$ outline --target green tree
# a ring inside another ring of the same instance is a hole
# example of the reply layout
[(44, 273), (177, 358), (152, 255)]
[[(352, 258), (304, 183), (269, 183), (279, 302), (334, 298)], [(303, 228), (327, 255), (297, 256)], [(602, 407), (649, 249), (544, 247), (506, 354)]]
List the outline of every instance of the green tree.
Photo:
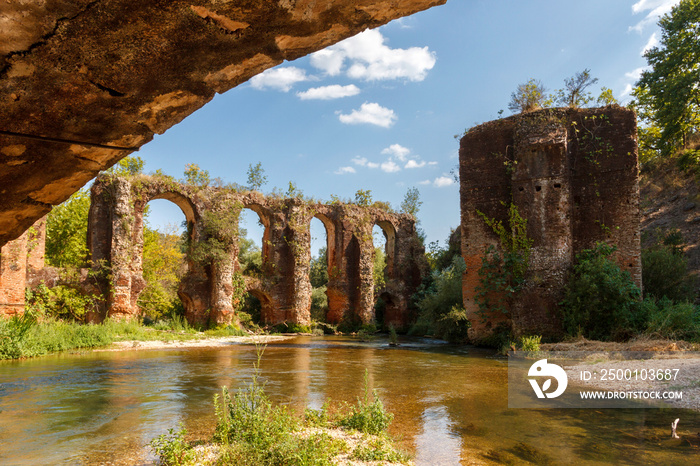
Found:
[(507, 107), (514, 113), (523, 113), (533, 111), (547, 106), (547, 102), (546, 89), (540, 81), (532, 78), (526, 83), (520, 84), (515, 92), (511, 93), (511, 100)]
[(291, 198), (299, 198), (303, 197), (303, 193), (301, 189), (299, 189), (295, 182), (289, 181), (288, 188), (286, 193), (286, 197)]
[(374, 288), (375, 294), (382, 290), (386, 287), (386, 278), (385, 273), (386, 265), (386, 254), (383, 247), (375, 247), (374, 251), (373, 266)]
[(410, 187), (407, 191), (402, 202), (401, 207), (401, 212), (409, 214), (416, 217), (420, 207), (423, 203), (420, 199), (420, 194), (419, 190), (415, 187)]
[(182, 236), (173, 228), (165, 234), (145, 226), (143, 234), (143, 276), (147, 284), (138, 299), (138, 305), (147, 316), (154, 319), (177, 310), (182, 306), (177, 293), (184, 268), (184, 255), (182, 251)]
[(572, 77), (564, 79), (565, 87), (557, 91), (556, 101), (561, 105), (573, 108), (579, 108), (587, 105), (594, 100), (593, 96), (586, 89), (597, 82), (598, 78), (593, 78), (590, 74), (590, 69), (586, 69), (577, 73)]
[(185, 182), (190, 185), (204, 187), (208, 186), (211, 182), (210, 174), (207, 170), (203, 170), (196, 164), (191, 164), (185, 165), (184, 177), (185, 175)]
[(319, 250), (319, 256), (311, 259), (309, 279), (313, 288), (319, 288), (326, 285), (328, 281), (328, 263), (327, 248), (324, 247)]
[(659, 45), (648, 50), (644, 55), (650, 68), (642, 73), (641, 77), (633, 94), (641, 105), (649, 108), (652, 121), (661, 128), (660, 141), (663, 153), (668, 155), (680, 147), (687, 147), (688, 136), (700, 128), (700, 39), (700, 0), (681, 0), (671, 11), (662, 17), (658, 23), (662, 32), (662, 38)]
[(108, 173), (120, 176), (130, 176), (143, 173), (144, 161), (141, 157), (135, 156), (128, 156), (116, 162), (117, 163), (107, 170)]
[(611, 257), (616, 248), (599, 242), (594, 249), (582, 251), (576, 258), (576, 264), (565, 288), (565, 293), (562, 305), (562, 314), (565, 330), (572, 335), (582, 334), (585, 338), (601, 340), (621, 340), (628, 339), (645, 326), (645, 318), (639, 311), (641, 296), (640, 291), (627, 271), (623, 271)]
[(85, 267), (87, 257), (87, 237), (88, 215), (90, 204), (90, 195), (88, 189), (81, 189), (72, 195), (68, 200), (52, 209), (47, 218), (45, 260), (48, 265), (59, 267)]
[(606, 87), (602, 87), (601, 92), (596, 101), (597, 105), (602, 106), (617, 104), (619, 103), (613, 94), (612, 90)]
[(247, 185), (249, 189), (255, 191), (260, 190), (261, 187), (267, 183), (267, 178), (265, 174), (265, 171), (262, 167), (261, 162), (259, 162), (255, 165), (250, 164), (248, 168), (247, 175)]
[(355, 192), (355, 203), (360, 206), (370, 206), (372, 203), (372, 197), (371, 190), (363, 190), (361, 189)]

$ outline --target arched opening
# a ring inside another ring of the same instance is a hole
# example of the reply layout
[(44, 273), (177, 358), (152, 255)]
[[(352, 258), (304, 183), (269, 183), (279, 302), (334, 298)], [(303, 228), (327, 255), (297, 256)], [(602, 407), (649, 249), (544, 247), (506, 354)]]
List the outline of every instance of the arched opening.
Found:
[[(233, 307), (242, 323), (250, 322), (257, 325), (261, 324), (264, 320), (262, 313), (264, 301), (264, 293), (260, 291), (264, 265), (267, 252), (265, 245), (265, 237), (267, 233), (264, 214), (259, 206), (253, 205), (242, 209), (239, 218), (238, 233), (239, 239), (237, 261), (234, 267), (234, 280), (245, 287), (244, 295), (233, 296)], [(234, 285), (234, 290), (238, 288)]]
[(329, 308), (327, 292), (329, 277), (329, 271), (335, 255), (335, 247), (331, 240), (332, 236), (331, 232), (334, 228), (332, 223), (327, 217), (322, 214), (318, 214), (312, 218), (310, 223), (311, 247), (311, 263), (309, 269), (309, 279), (312, 287), (311, 306), (311, 319), (318, 322), (326, 322), (327, 313)]
[(390, 310), (395, 306), (391, 296), (387, 291), (387, 287), (394, 276), (395, 238), (396, 236), (395, 230), (392, 224), (386, 221), (379, 221), (373, 227), (374, 264), (373, 264), (375, 316), (376, 321), (378, 325), (383, 326), (387, 315), (391, 313)]
[(194, 211), (186, 199), (169, 193), (150, 200), (143, 210), (142, 249), (141, 263), (144, 288), (138, 295), (137, 304), (146, 322), (155, 322), (162, 319), (182, 321), (185, 310), (179, 291), (180, 283), (188, 271), (187, 253), (194, 217)]

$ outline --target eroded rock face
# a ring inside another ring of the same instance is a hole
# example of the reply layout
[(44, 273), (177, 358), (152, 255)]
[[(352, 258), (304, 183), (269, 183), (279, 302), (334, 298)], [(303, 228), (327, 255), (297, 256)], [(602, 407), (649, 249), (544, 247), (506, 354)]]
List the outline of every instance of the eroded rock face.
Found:
[[(516, 335), (532, 335), (559, 336), (563, 331), (558, 310), (567, 276), (577, 254), (601, 241), (616, 245), (618, 249), (615, 258), (623, 270), (628, 270), (637, 284), (641, 288), (640, 222), (636, 128), (635, 113), (623, 107), (612, 106), (600, 109), (549, 109), (515, 116), (483, 124), (469, 130), (460, 141), (460, 180), (462, 251), (467, 267), (463, 280), (464, 304), (471, 324), (470, 337), (477, 341), (486, 337), (501, 321), (510, 326)], [(508, 205), (512, 202), (527, 221), (527, 236), (533, 240), (525, 285), (511, 304), (508, 314), (480, 311), (477, 298), (480, 277), (478, 273), (487, 246), (501, 249), (499, 238), (485, 222), (480, 212), (507, 225)]]
[(284, 61), (314, 52), (364, 30), (445, 2), (441, 0), (280, 0), (276, 1), (160, 0), (50, 0), (43, 2), (1, 2), (0, 11), (0, 245), (21, 235), (28, 227), (96, 175), (181, 120), (219, 94)]
[[(145, 285), (142, 274), (143, 236), (143, 217), (146, 205), (152, 199), (167, 199), (181, 207), (189, 226), (190, 239), (187, 272), (181, 283), (178, 294), (184, 304), (187, 319), (193, 324), (228, 324), (235, 318), (233, 301), (237, 299), (235, 287), (242, 286), (260, 300), (262, 319), (267, 324), (289, 323), (309, 325), (312, 287), (309, 280), (311, 240), (309, 226), (313, 217), (319, 218), (326, 227), (329, 263), (327, 292), (329, 308), (327, 318), (329, 322), (372, 323), (375, 319), (375, 296), (380, 294), (387, 306), (381, 323), (404, 329), (412, 320), (410, 300), (427, 272), (423, 246), (416, 232), (415, 219), (409, 215), (393, 213), (377, 208), (338, 203), (330, 204), (309, 203), (297, 198), (268, 197), (256, 192), (241, 192), (225, 188), (195, 187), (181, 184), (168, 177), (145, 176), (123, 177), (103, 175), (93, 184), (88, 230), (88, 246), (90, 250), (94, 277), (105, 277), (99, 289), (108, 290), (102, 315), (131, 318), (140, 315), (137, 300)], [(262, 243), (262, 266), (258, 277), (240, 277), (238, 221), (242, 209), (254, 210), (264, 228)], [(386, 287), (376, 291), (373, 272), (374, 256), (372, 229), (375, 224), (382, 228), (387, 238)]]

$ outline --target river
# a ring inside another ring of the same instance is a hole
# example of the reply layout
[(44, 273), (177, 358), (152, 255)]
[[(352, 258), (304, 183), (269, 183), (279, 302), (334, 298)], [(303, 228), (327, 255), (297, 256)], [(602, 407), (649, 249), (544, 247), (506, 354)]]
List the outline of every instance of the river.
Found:
[[(288, 404), (299, 413), (307, 406), (319, 409), (329, 397), (336, 402), (352, 402), (363, 393), (365, 375), (395, 419), (389, 431), (400, 438), (400, 445), (413, 454), (418, 465), (497, 464), (700, 464), (700, 452), (695, 448), (669, 442), (671, 420), (680, 417), (683, 431), (700, 432), (700, 413), (681, 409), (507, 409), (507, 361), (486, 350), (448, 345), (435, 340), (407, 339), (398, 347), (389, 347), (385, 338), (366, 343), (349, 338), (300, 336), (267, 345), (261, 360), (261, 376), (273, 401)], [(233, 344), (227, 347), (62, 354), (28, 360), (0, 362), (0, 464), (13, 465), (82, 464), (152, 464), (154, 458), (146, 444), (153, 438), (182, 423), (197, 438), (209, 438), (215, 422), (212, 398), (225, 385), (234, 389), (250, 382), (257, 351), (253, 345)]]

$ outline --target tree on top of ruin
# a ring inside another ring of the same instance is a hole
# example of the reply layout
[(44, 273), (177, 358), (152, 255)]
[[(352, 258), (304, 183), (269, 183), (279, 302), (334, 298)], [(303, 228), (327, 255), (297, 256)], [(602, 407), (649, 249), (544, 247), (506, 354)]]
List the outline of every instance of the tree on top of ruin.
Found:
[(247, 184), (248, 188), (252, 191), (259, 191), (261, 187), (267, 183), (267, 178), (265, 172), (260, 161), (255, 165), (249, 164), (247, 175)]
[(420, 209), (420, 207), (423, 203), (420, 199), (420, 194), (419, 190), (415, 187), (410, 187), (407, 191), (401, 204), (401, 212), (409, 214), (415, 217)]
[(585, 106), (594, 101), (593, 95), (585, 89), (598, 82), (598, 78), (593, 78), (590, 74), (590, 69), (586, 69), (577, 73), (573, 76), (569, 78), (565, 78), (565, 88), (557, 90), (556, 98), (556, 102), (561, 105), (571, 108), (580, 108)]
[(516, 91), (511, 94), (511, 99), (508, 105), (508, 109), (515, 113), (525, 113), (540, 109), (548, 105), (549, 101), (546, 92), (547, 90), (541, 82), (542, 81), (532, 78), (526, 83), (518, 85)]
[(205, 187), (211, 183), (211, 179), (208, 170), (204, 170), (200, 168), (197, 164), (187, 164), (185, 168), (184, 174), (186, 183), (191, 185)]

